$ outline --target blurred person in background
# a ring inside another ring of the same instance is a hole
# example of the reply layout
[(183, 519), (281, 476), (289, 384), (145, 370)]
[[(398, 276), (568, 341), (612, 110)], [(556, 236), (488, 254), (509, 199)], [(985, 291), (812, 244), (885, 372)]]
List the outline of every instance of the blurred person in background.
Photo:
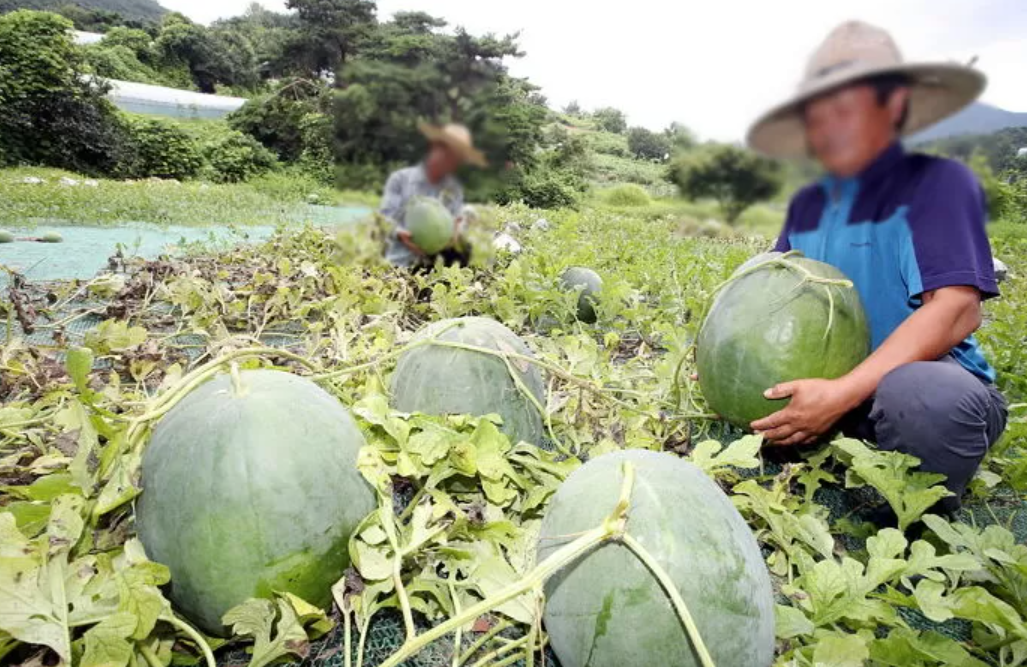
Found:
[(488, 166), (484, 154), (474, 146), (470, 131), (464, 125), (450, 124), (439, 126), (421, 123), (419, 129), (429, 142), (427, 155), (420, 163), (394, 172), (388, 177), (379, 211), (392, 225), (387, 242), (385, 257), (394, 266), (409, 268), (430, 264), (434, 260), (415, 245), (404, 221), (407, 205), (415, 197), (427, 197), (437, 199), (450, 211), (455, 221), (454, 243), (440, 254), (445, 264), (460, 263), (466, 265), (469, 258), (469, 249), (463, 248), (462, 239), (468, 222), (464, 213), (464, 201), (463, 188), (454, 175), (465, 164), (481, 167)]

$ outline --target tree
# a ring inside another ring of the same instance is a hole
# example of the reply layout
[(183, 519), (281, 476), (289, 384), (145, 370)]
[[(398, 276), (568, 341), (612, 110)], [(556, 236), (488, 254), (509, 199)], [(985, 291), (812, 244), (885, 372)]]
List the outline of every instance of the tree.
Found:
[(286, 7), (296, 11), (300, 26), (294, 37), (286, 45), (282, 56), (290, 69), (298, 74), (316, 77), (334, 75), (347, 60), (350, 55), (356, 52), (361, 42), (367, 39), (374, 30), (376, 23), (376, 6), (374, 0), (287, 0)]
[(694, 132), (685, 125), (674, 121), (663, 131), (670, 143), (672, 153), (683, 153), (694, 149), (698, 143)]
[(582, 109), (579, 104), (576, 100), (573, 100), (565, 106), (563, 110), (563, 113), (570, 116), (582, 116)]
[(40, 164), (96, 174), (114, 169), (121, 155), (122, 127), (115, 109), (105, 98), (106, 88), (86, 79), (82, 53), (71, 40), (72, 22), (54, 13), (21, 10), (0, 16), (0, 154), (8, 164)]
[(627, 120), (625, 114), (619, 110), (612, 107), (598, 109), (592, 114), (599, 129), (609, 132), (620, 134), (624, 133), (627, 128)]
[(629, 150), (636, 158), (662, 161), (670, 153), (671, 147), (670, 139), (666, 135), (655, 133), (643, 127), (635, 127), (628, 130), (627, 141)]
[(690, 156), (678, 159), (672, 166), (669, 175), (670, 180), (678, 186), (683, 196), (692, 199), (710, 198), (717, 201), (727, 222), (733, 224), (744, 210), (754, 203), (771, 198), (778, 193), (782, 185), (780, 166), (775, 162), (738, 147), (730, 145), (712, 145)]

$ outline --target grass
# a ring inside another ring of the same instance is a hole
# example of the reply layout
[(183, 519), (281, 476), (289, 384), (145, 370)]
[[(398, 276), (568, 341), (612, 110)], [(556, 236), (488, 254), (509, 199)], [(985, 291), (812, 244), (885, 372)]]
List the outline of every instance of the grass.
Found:
[[(130, 222), (146, 222), (172, 225), (245, 224), (277, 225), (301, 221), (310, 203), (334, 206), (349, 205), (374, 206), (378, 196), (371, 193), (340, 192), (292, 172), (274, 172), (241, 184), (213, 184), (195, 181), (180, 183), (173, 181), (124, 181), (97, 179), (97, 187), (61, 185), (62, 177), (82, 181), (83, 176), (61, 170), (37, 168), (0, 169), (0, 225), (26, 227), (53, 221), (78, 225), (106, 225)], [(23, 182), (28, 178), (41, 178), (44, 183), (30, 184)]]

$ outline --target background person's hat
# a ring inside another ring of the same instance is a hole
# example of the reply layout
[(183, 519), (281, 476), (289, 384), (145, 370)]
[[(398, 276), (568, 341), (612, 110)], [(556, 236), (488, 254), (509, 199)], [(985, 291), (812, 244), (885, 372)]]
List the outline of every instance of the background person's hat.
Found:
[(901, 131), (904, 136), (914, 133), (958, 112), (976, 99), (984, 89), (987, 78), (980, 72), (970, 67), (954, 63), (906, 63), (890, 34), (883, 29), (858, 21), (849, 21), (835, 28), (811, 56), (803, 79), (792, 98), (767, 112), (754, 123), (747, 136), (748, 144), (757, 151), (776, 158), (804, 157), (808, 155), (801, 110), (804, 103), (818, 96), (849, 84), (881, 75), (903, 75), (909, 79), (910, 99), (909, 115)]
[(484, 154), (473, 146), (471, 134), (467, 127), (454, 123), (438, 126), (427, 123), (421, 122), (419, 128), (422, 134), (431, 142), (436, 142), (444, 144), (461, 156), (465, 162), (481, 167), (487, 167), (487, 160)]

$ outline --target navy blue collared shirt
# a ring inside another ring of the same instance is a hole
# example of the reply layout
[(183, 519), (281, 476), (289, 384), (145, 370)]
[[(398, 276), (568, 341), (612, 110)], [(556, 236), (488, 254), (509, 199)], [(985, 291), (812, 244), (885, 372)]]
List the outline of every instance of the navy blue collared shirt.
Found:
[[(872, 345), (875, 350), (920, 306), (922, 293), (950, 286), (973, 286), (987, 299), (998, 295), (991, 249), (985, 230), (986, 202), (983, 189), (970, 169), (958, 161), (907, 152), (896, 142), (856, 177), (842, 179), (829, 176), (799, 191), (790, 203), (785, 226), (776, 246), (777, 251), (799, 250), (809, 258), (835, 265), (855, 283), (866, 310), (872, 334)], [(968, 370), (990, 383), (995, 381), (995, 373), (972, 335), (951, 350), (954, 357)]]

